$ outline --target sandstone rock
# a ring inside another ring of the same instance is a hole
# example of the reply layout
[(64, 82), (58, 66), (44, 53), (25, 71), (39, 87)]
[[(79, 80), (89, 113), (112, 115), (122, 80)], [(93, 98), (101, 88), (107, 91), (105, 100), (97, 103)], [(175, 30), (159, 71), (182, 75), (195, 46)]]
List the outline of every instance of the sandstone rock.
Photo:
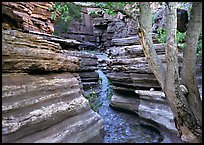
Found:
[(89, 42), (85, 42), (83, 43), (79, 46), (80, 51), (81, 50), (93, 50), (97, 49), (97, 46), (93, 43)]
[(140, 102), (138, 97), (137, 99), (134, 97), (128, 97), (115, 92), (111, 98), (110, 105), (111, 107), (119, 109), (127, 110), (133, 112), (138, 113), (139, 102)]
[(61, 71), (71, 71), (73, 72), (79, 70), (79, 68), (80, 62), (78, 58), (61, 54), (62, 53), (59, 53), (61, 48), (58, 43), (50, 42), (45, 40), (41, 37), (35, 35), (23, 33), (19, 31), (13, 30), (4, 30), (6, 31), (2, 31), (3, 35), (2, 42), (3, 46), (2, 51), (2, 71), (5, 72), (40, 72)]
[(108, 73), (107, 76), (108, 78), (114, 86), (125, 87), (129, 89), (131, 88), (135, 88), (140, 89), (149, 88), (149, 89), (153, 87), (156, 89), (160, 89), (160, 87), (156, 79), (153, 74), (144, 74), (130, 73), (117, 72), (113, 73)]
[(89, 89), (91, 87), (98, 85), (99, 83), (98, 84), (99, 78), (99, 74), (97, 72), (93, 71), (91, 72), (78, 72), (79, 75), (81, 79), (83, 87), (83, 89)]
[(135, 36), (128, 37), (126, 38), (122, 38), (112, 39), (113, 43), (113, 45), (118, 46), (124, 46), (138, 44), (140, 43), (139, 38), (137, 35)]
[(95, 54), (81, 51), (72, 51), (62, 50), (61, 52), (65, 55), (76, 57), (77, 57), (81, 60), (80, 67), (79, 71), (86, 72), (90, 71), (90, 72), (94, 71), (98, 69), (98, 68), (97, 64), (98, 66), (97, 58)]
[(177, 130), (175, 126), (174, 117), (172, 112), (170, 106), (169, 106), (164, 93), (159, 91), (153, 91), (139, 90), (134, 91), (140, 96), (140, 104), (138, 110), (140, 116), (144, 118), (152, 120), (164, 126), (169, 130), (173, 132), (177, 132)]
[(54, 23), (55, 33), (56, 34), (67, 39), (74, 39), (81, 42), (86, 41), (88, 41), (94, 43), (96, 42), (96, 37), (94, 37), (93, 27), (92, 20), (91, 16), (88, 14), (87, 9), (88, 8), (82, 7), (81, 14), (81, 20), (73, 19), (75, 18), (71, 19), (71, 20), (69, 24), (65, 22), (64, 21), (59, 19)]
[(29, 31), (29, 33), (38, 35), (43, 37), (43, 39), (54, 42), (59, 43), (62, 48), (63, 49), (70, 50), (74, 50), (80, 46), (82, 44), (78, 41), (73, 39), (66, 39), (58, 36), (46, 34), (44, 33), (32, 31)]
[(162, 137), (161, 143), (170, 143), (174, 142), (176, 143), (181, 142), (181, 141), (177, 135), (178, 132), (175, 126), (173, 112), (172, 114), (171, 108), (170, 108), (163, 92), (157, 91), (137, 90), (135, 90), (136, 94), (134, 95), (128, 95), (127, 91), (122, 94), (118, 93), (118, 91), (113, 93), (113, 98), (112, 96), (110, 106), (117, 109), (122, 109), (127, 111), (134, 112), (140, 116), (141, 120), (141, 125), (145, 125), (147, 127), (151, 127), (149, 126), (156, 128), (160, 133)]
[[(118, 90), (120, 89), (124, 90), (126, 86), (127, 90), (132, 90), (133, 88), (138, 89), (151, 89), (152, 87), (156, 89), (157, 90), (161, 90), (161, 89), (149, 65), (145, 56), (142, 48), (141, 45), (132, 45), (130, 46), (110, 47), (106, 52), (109, 56), (110, 57), (109, 61), (106, 62), (108, 68), (110, 72), (106, 73), (109, 79), (112, 83), (114, 85), (113, 88)], [(162, 62), (164, 67), (166, 68), (166, 64), (165, 47), (161, 44), (154, 44), (154, 47), (159, 58)], [(178, 55), (178, 59), (180, 68), (180, 70), (182, 65), (181, 63), (183, 59), (183, 55), (184, 54), (180, 53)]]
[(94, 112), (90, 108), (88, 101), (82, 96), (81, 87), (77, 78), (77, 74), (66, 73), (43, 75), (29, 75), (24, 73), (10, 74), (6, 74), (4, 73), (2, 77), (2, 125), (2, 142), (38, 142), (40, 143), (45, 142), (67, 142), (71, 143), (78, 142), (88, 142), (94, 138), (98, 138), (97, 142), (101, 142), (103, 135), (103, 123), (99, 116)]
[[(52, 34), (54, 31), (53, 25), (53, 21), (51, 19), (52, 12), (48, 10), (49, 6), (51, 8), (54, 3), (52, 2), (3, 2), (2, 5), (2, 12), (4, 19), (4, 25), (3, 25), (5, 29), (12, 28), (10, 27), (5, 27), (8, 25), (15, 25), (15, 29), (21, 29), (26, 31), (33, 30), (31, 31), (46, 32), (44, 33)], [(12, 22), (15, 22), (15, 24), (14, 23), (12, 24)]]
[[(129, 45), (127, 46), (117, 46), (111, 47), (107, 49), (106, 53), (113, 58), (117, 58), (121, 56), (123, 56), (125, 58), (130, 58), (128, 57), (134, 58), (139, 57), (143, 57), (145, 56), (141, 45)], [(165, 47), (161, 44), (154, 44), (155, 49), (158, 55), (166, 54), (165, 53)]]

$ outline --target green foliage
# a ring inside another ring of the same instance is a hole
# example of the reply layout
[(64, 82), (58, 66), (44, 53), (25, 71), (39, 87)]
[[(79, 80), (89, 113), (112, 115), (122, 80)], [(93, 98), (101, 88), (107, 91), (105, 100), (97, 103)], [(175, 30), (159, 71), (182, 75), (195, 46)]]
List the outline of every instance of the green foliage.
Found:
[(177, 30), (176, 35), (176, 42), (179, 43), (184, 43), (185, 35), (186, 37), (186, 32), (184, 33), (182, 33)]
[(163, 45), (166, 41), (166, 30), (161, 28), (157, 29), (157, 34), (155, 36), (158, 42), (162, 43)]
[[(180, 33), (178, 30), (176, 33), (176, 41), (179, 48), (182, 49), (186, 47), (185, 42), (185, 40), (184, 42), (186, 36), (186, 32), (184, 33)], [(158, 41), (159, 42), (163, 44), (166, 42), (166, 30), (160, 28), (158, 29), (157, 30), (157, 35), (155, 36)], [(199, 36), (197, 48), (197, 54), (200, 53), (202, 53), (202, 32)]]
[(70, 2), (55, 2), (55, 3), (52, 8), (49, 8), (50, 11), (54, 11), (52, 13), (52, 18), (50, 19), (54, 20), (56, 19), (57, 13), (58, 12), (60, 16), (61, 19), (65, 21), (65, 22), (70, 20), (71, 17), (75, 18), (80, 20), (81, 18), (81, 7), (74, 4)]
[[(157, 28), (157, 35), (155, 36), (158, 41), (159, 42), (163, 44), (166, 42), (166, 30), (164, 29), (159, 28), (158, 30)], [(185, 40), (186, 33), (180, 33), (178, 30), (176, 33), (176, 40), (177, 44), (181, 44), (184, 43), (184, 38)]]
[(98, 99), (98, 95), (91, 87), (91, 93), (89, 93), (89, 94), (84, 96), (89, 102), (89, 104), (92, 110), (96, 111), (95, 112), (101, 107), (102, 103), (102, 101), (101, 103), (99, 97)]
[(73, 18), (78, 20), (81, 21), (81, 7), (73, 4), (74, 3), (66, 2), (55, 2), (52, 8), (49, 8), (50, 11), (52, 11), (52, 15), (51, 18), (52, 20), (56, 20), (57, 16), (57, 12), (59, 15), (59, 16), (58, 20), (53, 24), (56, 25), (60, 26), (60, 30), (56, 31), (55, 29), (54, 34), (55, 35), (59, 36), (61, 32), (62, 33), (68, 31), (68, 30), (70, 26), (71, 19)]
[(202, 32), (199, 36), (197, 48), (197, 54), (201, 54), (202, 52)]
[(124, 8), (128, 6), (128, 10), (133, 10), (137, 5), (137, 3), (135, 2), (94, 2), (94, 5), (98, 7), (102, 10), (103, 10), (103, 12), (109, 15), (113, 15), (118, 14), (116, 13), (120, 10), (124, 10)]

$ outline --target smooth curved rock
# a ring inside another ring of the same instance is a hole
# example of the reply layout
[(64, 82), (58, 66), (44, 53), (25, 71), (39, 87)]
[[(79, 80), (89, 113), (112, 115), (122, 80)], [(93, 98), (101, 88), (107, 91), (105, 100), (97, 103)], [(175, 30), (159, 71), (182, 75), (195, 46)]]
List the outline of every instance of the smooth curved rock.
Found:
[[(102, 121), (98, 115), (91, 110), (88, 101), (82, 95), (81, 87), (77, 78), (76, 79), (77, 74), (65, 73), (60, 74), (40, 75), (32, 75), (17, 73), (19, 74), (3, 74), (2, 103), (2, 138), (3, 142), (84, 142), (96, 136), (102, 136), (103, 125)], [(87, 136), (83, 137), (85, 133)]]
[(120, 94), (116, 92), (114, 92), (114, 94), (111, 100), (110, 106), (117, 109), (122, 109), (127, 111), (134, 112), (139, 115), (140, 118), (141, 116), (141, 124), (153, 127), (157, 129), (163, 137), (164, 138), (160, 141), (164, 143), (181, 142), (181, 141), (177, 135), (178, 132), (175, 126), (173, 113), (172, 112), (170, 107), (169, 106), (165, 96), (163, 92), (159, 91), (136, 90), (135, 90), (136, 94), (135, 95), (131, 95), (131, 97), (126, 93)]
[(79, 75), (72, 72), (78, 72), (81, 66), (80, 57), (64, 54), (60, 50), (62, 49), (59, 44), (43, 39), (42, 36), (25, 33), (15, 30), (4, 30), (2, 37), (3, 50), (2, 57), (2, 127), (2, 142), (7, 143), (11, 143), (15, 142), (22, 143), (37, 143), (53, 142), (51, 143), (62, 142), (76, 143), (83, 142), (103, 142), (103, 122), (98, 114), (91, 109), (88, 100), (83, 95), (81, 80)]

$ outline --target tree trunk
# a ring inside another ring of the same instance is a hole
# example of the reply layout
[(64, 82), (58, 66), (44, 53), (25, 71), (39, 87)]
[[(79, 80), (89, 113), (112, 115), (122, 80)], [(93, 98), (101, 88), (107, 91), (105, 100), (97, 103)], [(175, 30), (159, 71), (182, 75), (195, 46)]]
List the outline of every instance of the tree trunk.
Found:
[(183, 141), (193, 143), (198, 142), (202, 142), (202, 131), (196, 120), (196, 118), (191, 109), (191, 108), (188, 103), (186, 98), (182, 92), (180, 88), (179, 76), (178, 65), (178, 61), (177, 56), (178, 56), (176, 44), (176, 33), (177, 21), (176, 7), (177, 3), (175, 2), (169, 2), (167, 10), (167, 33), (166, 48), (167, 70), (167, 75), (165, 89), (164, 91), (172, 110), (175, 117), (175, 120), (176, 126), (179, 132), (179, 135)]
[(198, 41), (199, 35), (202, 29), (202, 2), (193, 2), (191, 14), (189, 23), (187, 29), (185, 40), (186, 47), (184, 50), (184, 57), (182, 75), (182, 82), (187, 88), (189, 93), (186, 95), (188, 103), (196, 117), (198, 124), (202, 125), (202, 102), (200, 96), (196, 78), (196, 52)]
[(140, 8), (141, 13), (139, 19), (139, 24), (140, 30), (139, 28), (138, 33), (140, 40), (142, 47), (143, 45), (143, 50), (146, 58), (151, 69), (159, 83), (162, 89), (164, 90), (165, 79), (166, 73), (165, 69), (161, 61), (157, 55), (156, 51), (155, 51), (152, 39), (152, 31), (151, 33), (152, 23), (151, 12), (150, 3), (145, 2), (141, 2), (140, 5), (141, 10)]
[(188, 103), (186, 98), (182, 92), (180, 88), (179, 76), (178, 65), (178, 58), (177, 60), (178, 53), (176, 45), (176, 29), (177, 25), (176, 4), (178, 3), (169, 3), (167, 10), (167, 41), (166, 48), (167, 68), (167, 72), (164, 68), (163, 65), (157, 55), (154, 48), (152, 39), (151, 35), (151, 11), (149, 3), (145, 2), (140, 2), (140, 9), (141, 13), (139, 19), (139, 24), (140, 28), (138, 32), (143, 49), (149, 65), (167, 97), (168, 101), (173, 112), (174, 113), (176, 126), (179, 132), (181, 139), (186, 142), (202, 142), (202, 133), (201, 126), (196, 122), (196, 118), (191, 109)]

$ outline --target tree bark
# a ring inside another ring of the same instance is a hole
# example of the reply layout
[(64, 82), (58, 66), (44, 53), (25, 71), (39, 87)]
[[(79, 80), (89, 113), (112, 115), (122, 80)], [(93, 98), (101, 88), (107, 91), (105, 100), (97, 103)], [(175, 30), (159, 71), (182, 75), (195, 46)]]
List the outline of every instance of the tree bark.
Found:
[(152, 39), (152, 31), (151, 33), (152, 23), (151, 12), (150, 3), (145, 2), (141, 2), (140, 5), (140, 9), (139, 24), (140, 29), (138, 30), (138, 34), (140, 38), (141, 45), (143, 46), (143, 50), (146, 58), (151, 69), (158, 81), (162, 89), (164, 90), (165, 79), (166, 77), (166, 72), (164, 67), (161, 61), (157, 55), (156, 51), (155, 51)]
[(187, 88), (189, 92), (186, 96), (187, 98), (187, 100), (191, 109), (195, 115), (197, 121), (201, 126), (202, 124), (202, 102), (200, 96), (196, 78), (196, 52), (198, 41), (199, 35), (202, 29), (202, 2), (193, 2), (191, 14), (189, 23), (187, 29), (185, 40), (186, 47), (184, 50), (183, 56), (184, 56), (183, 66), (182, 73), (182, 82)]
[(202, 142), (202, 131), (199, 125), (196, 120), (196, 118), (191, 109), (186, 98), (182, 92), (180, 88), (179, 76), (178, 65), (178, 58), (177, 60), (178, 53), (176, 45), (176, 37), (177, 21), (176, 7), (177, 3), (175, 2), (171, 2), (168, 4), (167, 13), (167, 33), (166, 48), (167, 70), (167, 75), (165, 89), (164, 91), (173, 112), (177, 129), (178, 129), (179, 135), (183, 141), (191, 143), (200, 142)]

